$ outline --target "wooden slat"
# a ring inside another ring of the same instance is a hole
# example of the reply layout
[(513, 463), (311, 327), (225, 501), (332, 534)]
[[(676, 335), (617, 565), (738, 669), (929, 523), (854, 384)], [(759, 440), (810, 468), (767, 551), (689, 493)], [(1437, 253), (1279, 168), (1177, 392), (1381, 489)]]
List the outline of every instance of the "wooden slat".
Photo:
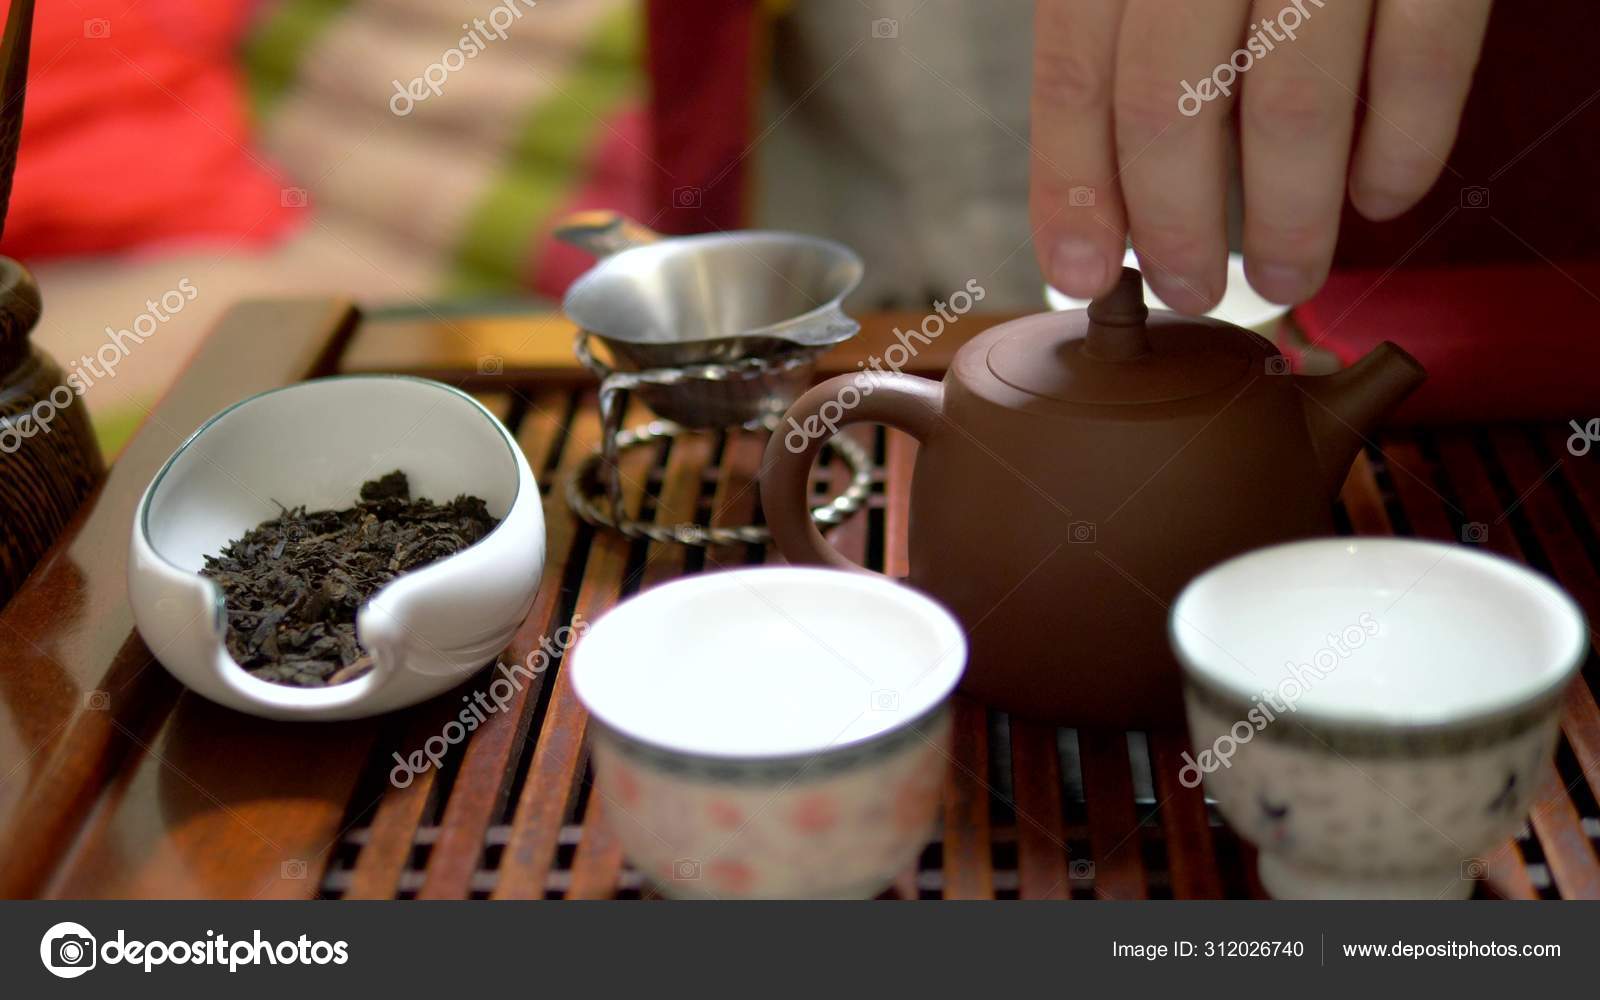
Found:
[[(1515, 492), (1517, 509), (1533, 528), (1552, 571), (1592, 621), (1600, 611), (1600, 579), (1557, 496), (1552, 476), (1573, 462), (1564, 452), (1550, 465), (1535, 454), (1525, 432), (1500, 428), (1491, 435), (1491, 444)], [(1559, 864), (1566, 873), (1565, 885), (1558, 877), (1558, 884), (1568, 898), (1600, 885), (1600, 865), (1581, 827), (1581, 819), (1569, 801), (1565, 808), (1553, 803), (1545, 818), (1549, 838), (1570, 853), (1549, 859), (1553, 872)], [(1600, 710), (1586, 681), (1580, 674), (1568, 688), (1563, 709), (1563, 730), (1591, 789), (1600, 797)], [(1600, 637), (1590, 630), (1590, 642), (1600, 649)], [(1536, 821), (1542, 844), (1546, 841), (1547, 831)], [(1563, 788), (1563, 795), (1570, 798), (1570, 789)], [(1572, 850), (1580, 844), (1587, 850)]]
[(1563, 897), (1569, 899), (1600, 899), (1600, 861), (1589, 838), (1582, 829), (1581, 819), (1553, 762), (1545, 767), (1539, 791), (1530, 811), (1530, 821), (1538, 837), (1553, 878)]
[[(691, 434), (675, 441), (670, 452), (653, 520), (658, 525), (669, 526), (698, 524), (697, 507), (707, 466), (712, 455), (714, 441), (708, 434)], [(640, 577), (640, 590), (647, 590), (680, 576), (684, 571), (691, 548), (680, 544), (663, 545), (651, 543)]]
[(886, 458), (885, 535), (884, 572), (892, 577), (903, 578), (909, 573), (909, 529), (911, 485), (919, 445), (915, 438), (900, 431), (887, 429)]
[[(1535, 455), (1526, 436), (1519, 431), (1500, 429), (1490, 435), (1492, 449), (1505, 473), (1515, 495), (1502, 516), (1508, 518), (1518, 513), (1532, 527), (1555, 574), (1583, 605), (1600, 608), (1600, 581), (1559, 501), (1552, 479), (1560, 473), (1561, 459), (1549, 463)], [(1526, 553), (1519, 552), (1519, 557), (1526, 561)]]
[(1055, 727), (1014, 718), (1010, 722), (1014, 800), (1017, 830), (1020, 895), (1022, 899), (1070, 899), (1068, 854), (1062, 804), (1062, 780)]
[[(128, 733), (154, 738), (181, 691), (134, 635), (126, 585), (126, 556), (133, 511), (148, 482), (173, 450), (210, 415), (246, 396), (328, 370), (357, 318), (348, 302), (325, 300), (241, 303), (226, 314), (168, 395), (153, 409), (106, 479), (0, 615), (0, 697), (7, 709), (0, 718), (0, 870), (0, 897), (32, 895), (48, 880), (98, 796), (144, 753)], [(160, 825), (145, 817), (144, 830), (158, 837)], [(131, 845), (135, 851), (148, 844), (148, 837)], [(157, 811), (153, 802), (137, 808)]]
[[(587, 714), (572, 693), (569, 674), (559, 671), (535, 751), (534, 759), (519, 797), (511, 838), (503, 852), (494, 899), (542, 899), (566, 809), (583, 760)], [(601, 600), (590, 594), (585, 606), (596, 607)]]
[[(1539, 496), (1550, 484), (1541, 482), (1543, 471), (1535, 472), (1531, 454), (1525, 452), (1526, 443), (1503, 437), (1495, 443), (1495, 453), (1503, 459), (1510, 458), (1518, 473), (1507, 470), (1511, 497), (1498, 494), (1472, 441), (1462, 433), (1441, 434), (1439, 445), (1444, 465), (1470, 523), (1482, 526), (1487, 546), (1505, 557), (1524, 562), (1527, 558), (1512, 528), (1512, 518), (1529, 516), (1525, 506), (1549, 504), (1549, 496)], [(1565, 886), (1560, 878), (1557, 885), (1565, 893), (1569, 884), (1576, 889), (1592, 884), (1582, 873), (1592, 869), (1594, 877), (1600, 878), (1600, 865), (1581, 830), (1581, 821), (1559, 782), (1555, 789), (1542, 789), (1540, 801), (1534, 806), (1530, 819), (1553, 874), (1558, 868), (1565, 873)], [(1559, 790), (1564, 806), (1545, 794)]]
[(565, 895), (565, 899), (611, 899), (617, 891), (617, 883), (624, 864), (623, 848), (607, 820), (605, 801), (592, 790), (586, 806), (581, 838), (573, 862), (570, 885)]
[(1181, 755), (1189, 747), (1187, 733), (1153, 733), (1150, 737), (1151, 758), (1174, 898), (1183, 899), (1222, 899), (1223, 893), (1215, 852), (1208, 812), (1202, 787), (1185, 787), (1180, 778), (1184, 762)]
[(1413, 438), (1396, 436), (1384, 440), (1383, 447), (1385, 460), (1391, 470), (1390, 478), (1415, 536), (1443, 541), (1460, 541), (1449, 515), (1455, 505), (1440, 493), (1434, 483), (1431, 464)]
[[(1471, 520), (1467, 513), (1439, 491), (1433, 475), (1433, 467), (1424, 454), (1418, 442), (1411, 438), (1396, 436), (1385, 441), (1383, 448), (1386, 460), (1394, 471), (1390, 476), (1415, 536), (1446, 542), (1460, 542), (1459, 532), (1451, 518), (1451, 513), (1463, 520)], [(1501, 845), (1488, 859), (1487, 881), (1494, 894), (1507, 899), (1535, 899), (1537, 893), (1527, 872), (1526, 863), (1520, 846), (1514, 838)], [(1474, 502), (1482, 503), (1482, 483), (1474, 481)], [(1451, 446), (1458, 458), (1465, 458), (1459, 442)], [(1505, 545), (1504, 535), (1496, 535), (1496, 540)]]
[[(437, 832), (418, 899), (466, 898), (483, 851), (487, 829), (504, 802), (509, 773), (528, 733), (533, 710), (549, 675), (546, 671), (514, 693), (505, 710), (490, 717), (469, 740)], [(545, 482), (546, 563), (536, 602), (502, 658), (510, 662), (524, 662), (556, 628), (562, 602), (561, 584), (581, 524), (564, 501), (565, 480), (599, 441), (599, 426), (592, 421), (579, 421), (571, 429), (554, 473)], [(518, 430), (518, 440), (538, 476), (545, 467), (562, 431), (568, 394), (548, 390), (526, 395), (528, 410)]]
[(1146, 897), (1145, 873), (1141, 853), (1140, 821), (1136, 811), (1126, 733), (1078, 730), (1078, 741), (1094, 862), (1095, 895), (1104, 899), (1137, 899)]
[[(759, 503), (758, 479), (767, 435), (737, 430), (728, 432), (711, 506), (711, 523), (715, 528), (753, 524)], [(738, 567), (745, 562), (746, 545), (734, 544), (708, 547), (706, 553), (706, 569)]]
[[(519, 796), (510, 836), (502, 857), (494, 898), (542, 899), (567, 807), (576, 788), (586, 753), (584, 742), (588, 715), (573, 693), (569, 672), (559, 668), (526, 780)], [(594, 622), (618, 600), (632, 542), (618, 532), (596, 530), (573, 614)], [(635, 449), (620, 456), (624, 509), (637, 517), (653, 453), (650, 449)], [(631, 427), (646, 416), (636, 403), (631, 406), (626, 424)], [(598, 412), (587, 408), (574, 419), (593, 422), (598, 420)]]
[[(1581, 674), (1570, 683), (1563, 705), (1562, 727), (1595, 800), (1600, 801), (1600, 708), (1585, 678)], [(1591, 631), (1591, 642), (1600, 641), (1595, 639)]]
[(1356, 535), (1393, 535), (1393, 528), (1382, 500), (1382, 496), (1377, 484), (1374, 470), (1366, 452), (1362, 451), (1358, 456), (1349, 473), (1341, 491), (1341, 495)]
[[(1563, 717), (1563, 728), (1595, 799), (1600, 800), (1600, 713), (1594, 693), (1580, 675), (1569, 690)], [(1547, 431), (1544, 437), (1547, 452), (1563, 458), (1562, 481), (1570, 487), (1587, 522), (1600, 528), (1600, 463), (1593, 454), (1578, 459), (1566, 452), (1569, 429), (1563, 425)], [(1574, 565), (1557, 572), (1582, 606), (1590, 622), (1590, 641), (1593, 648), (1600, 650), (1600, 591), (1595, 581), (1595, 568), (1591, 562), (1587, 573), (1582, 573)], [(1582, 582), (1575, 588), (1570, 581), (1579, 576)], [(1581, 552), (1566, 553), (1575, 561)]]
[[(601, 796), (592, 793), (588, 800), (582, 835), (573, 863), (571, 884), (566, 896), (570, 899), (604, 899), (614, 895), (623, 864), (622, 847), (607, 824)], [(661, 493), (653, 520), (658, 525), (680, 525), (696, 523), (696, 510), (706, 466), (711, 456), (712, 439), (707, 434), (691, 434), (675, 441), (670, 452)], [(646, 590), (678, 576), (683, 572), (689, 549), (685, 545), (652, 543), (647, 552), (639, 589)]]
[(1568, 446), (1568, 438), (1571, 433), (1570, 427), (1562, 424), (1551, 428), (1546, 428), (1541, 437), (1549, 454), (1563, 459), (1562, 475), (1579, 499), (1591, 524), (1600, 527), (1600, 453), (1593, 450), (1581, 457), (1571, 455)]
[(1526, 860), (1515, 838), (1508, 840), (1486, 859), (1488, 863), (1487, 883), (1492, 894), (1504, 899), (1532, 900), (1540, 898), (1528, 872)]
[(988, 738), (985, 708), (959, 693), (952, 700), (953, 721), (952, 766), (947, 774), (944, 799), (944, 896), (948, 899), (991, 899), (994, 894), (991, 849), (988, 772), (989, 762)]
[[(1600, 571), (1590, 559), (1556, 492), (1559, 484), (1550, 478), (1548, 465), (1532, 453), (1526, 437), (1509, 431), (1493, 435), (1494, 448), (1513, 484), (1543, 483), (1527, 494), (1520, 507), (1534, 529), (1555, 576), (1583, 610), (1590, 622), (1600, 621)], [(1593, 692), (1581, 674), (1568, 689), (1563, 712), (1563, 728), (1580, 768), (1593, 794), (1600, 800), (1600, 712)], [(1562, 478), (1584, 463), (1562, 451), (1556, 452)], [(1600, 633), (1591, 625), (1589, 636), (1591, 646), (1600, 652)]]
[(1499, 499), (1470, 437), (1462, 431), (1448, 431), (1438, 435), (1437, 442), (1441, 460), (1460, 503), (1462, 516), (1469, 530), (1480, 526), (1484, 536), (1480, 544), (1492, 551), (1520, 562), (1522, 554), (1504, 514), (1505, 504)]
[[(415, 776), (405, 788), (386, 787), (368, 826), (367, 835), (343, 895), (347, 899), (395, 899), (402, 875), (410, 863), (418, 828), (429, 805), (438, 776), (437, 769), (431, 767)], [(398, 745), (406, 748), (419, 747), (430, 737), (438, 734), (447, 721), (455, 716), (457, 703), (452, 693), (409, 714), (409, 723), (403, 728)]]
[[(405, 788), (387, 787), (367, 827), (367, 835), (343, 895), (347, 899), (391, 899), (397, 895), (400, 879), (410, 862), (418, 829), (431, 800), (438, 773), (435, 767), (417, 774)], [(398, 738), (402, 756), (439, 734), (444, 725), (458, 714), (460, 689), (453, 690), (408, 712), (409, 720)], [(512, 393), (478, 394), (478, 398), (498, 419), (507, 420), (513, 404)]]

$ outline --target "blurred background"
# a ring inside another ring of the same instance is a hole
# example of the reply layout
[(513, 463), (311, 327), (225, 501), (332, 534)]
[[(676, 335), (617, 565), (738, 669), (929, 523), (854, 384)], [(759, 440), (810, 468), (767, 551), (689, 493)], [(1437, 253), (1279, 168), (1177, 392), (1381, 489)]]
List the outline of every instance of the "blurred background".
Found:
[[(11, 212), (0, 249), (36, 271), (46, 307), (34, 340), (64, 363), (94, 350), (186, 279), (197, 294), (89, 396), (89, 409), (111, 455), (223, 310), (243, 297), (339, 294), (380, 310), (548, 309), (589, 260), (549, 238), (554, 220), (582, 207), (618, 208), (668, 233), (764, 225), (820, 233), (851, 243), (866, 257), (868, 278), (852, 307), (917, 307), (976, 277), (990, 290), (984, 308), (1032, 312), (1043, 305), (1027, 217), (1031, 0), (433, 0), (53, 0), (38, 9), (22, 142)], [(1347, 215), (1334, 282), (1295, 318), (1343, 354), (1394, 334), (1419, 356), (1434, 342), (1503, 376), (1518, 365), (1553, 369), (1550, 351), (1595, 354), (1600, 208), (1592, 170), (1600, 150), (1600, 77), (1594, 58), (1600, 15), (1590, 0), (1550, 0), (1537, 6), (1499, 3), (1457, 148), (1437, 189), (1407, 217), (1379, 227)], [(1509, 361), (1493, 352), (1509, 324), (1536, 359)]]

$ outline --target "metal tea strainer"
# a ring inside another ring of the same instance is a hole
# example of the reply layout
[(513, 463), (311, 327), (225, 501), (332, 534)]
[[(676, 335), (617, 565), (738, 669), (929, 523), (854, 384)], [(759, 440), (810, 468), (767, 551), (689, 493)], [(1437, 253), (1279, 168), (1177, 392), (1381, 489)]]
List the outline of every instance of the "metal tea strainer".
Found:
[[(842, 300), (859, 284), (864, 266), (849, 248), (827, 239), (786, 232), (740, 231), (666, 238), (615, 212), (590, 212), (574, 216), (556, 230), (557, 238), (596, 254), (601, 260), (570, 287), (562, 307), (579, 328), (575, 348), (580, 361), (601, 380), (602, 449), (581, 463), (567, 489), (568, 502), (586, 521), (656, 541), (698, 545), (766, 542), (767, 530), (759, 526), (660, 525), (628, 519), (622, 509), (616, 461), (621, 448), (643, 446), (690, 430), (772, 429), (795, 398), (811, 383), (818, 354), (858, 333), (859, 325), (842, 311)], [(831, 444), (852, 469), (851, 484), (839, 497), (813, 510), (813, 517), (824, 526), (839, 523), (861, 508), (871, 488), (871, 457), (849, 437), (839, 436)], [(620, 427), (624, 394), (632, 392), (662, 419), (627, 432)]]

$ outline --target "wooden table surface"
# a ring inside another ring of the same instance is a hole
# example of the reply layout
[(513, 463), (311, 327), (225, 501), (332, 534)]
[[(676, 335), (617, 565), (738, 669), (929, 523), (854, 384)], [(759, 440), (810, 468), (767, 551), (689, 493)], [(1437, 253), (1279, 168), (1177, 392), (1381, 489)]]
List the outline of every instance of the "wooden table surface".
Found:
[[(113, 466), (108, 479), (0, 616), (0, 897), (574, 897), (647, 895), (587, 796), (586, 719), (558, 668), (454, 752), (444, 768), (397, 790), (386, 783), (388, 753), (436, 733), (456, 694), (377, 719), (324, 724), (268, 722), (215, 706), (177, 685), (134, 634), (124, 578), (133, 506), (160, 464), (208, 415), (251, 393), (333, 371), (404, 371), (442, 378), (476, 393), (514, 429), (545, 489), (550, 541), (545, 587), (507, 656), (518, 656), (577, 612), (592, 620), (626, 594), (684, 572), (776, 558), (762, 549), (697, 550), (635, 543), (587, 527), (569, 513), (556, 486), (598, 439), (591, 380), (571, 359), (571, 328), (558, 317), (494, 316), (365, 321), (347, 302), (248, 302), (231, 311)], [(1220, 823), (1201, 795), (1175, 781), (1182, 734), (1072, 732), (1024, 723), (958, 700), (956, 742), (939, 835), (892, 893), (904, 897), (1104, 897), (1259, 895), (1249, 849)], [(1355, 466), (1338, 510), (1345, 531), (1459, 540), (1466, 525), (1482, 525), (1487, 547), (1552, 574), (1600, 621), (1600, 463), (1568, 457), (1560, 428), (1510, 426), (1384, 434)], [(1600, 898), (1600, 719), (1593, 688), (1600, 671), (1593, 656), (1567, 697), (1562, 746), (1525, 831), (1493, 856), (1482, 895)], [(629, 454), (627, 500), (639, 515), (675, 523), (711, 513), (723, 524), (754, 515), (759, 437), (746, 433), (685, 437), (668, 448)], [(872, 504), (831, 536), (844, 551), (892, 574), (905, 572), (904, 533), (914, 442), (892, 431), (852, 430), (880, 458)], [(859, 338), (825, 358), (824, 371), (848, 371), (894, 342), (894, 327), (920, 323), (921, 315), (869, 316)], [(971, 315), (922, 352), (910, 369), (937, 375), (960, 344), (997, 318)], [(841, 462), (819, 466), (819, 489), (844, 476)]]

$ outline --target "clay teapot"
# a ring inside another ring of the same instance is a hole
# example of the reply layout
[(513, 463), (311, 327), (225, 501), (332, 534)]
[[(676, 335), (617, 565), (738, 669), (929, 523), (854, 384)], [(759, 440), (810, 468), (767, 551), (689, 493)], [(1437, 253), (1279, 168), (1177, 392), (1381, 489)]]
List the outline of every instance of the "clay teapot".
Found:
[(1267, 544), (1333, 532), (1332, 504), (1367, 433), (1426, 376), (1418, 362), (1390, 342), (1338, 373), (1314, 377), (1289, 373), (1288, 361), (1264, 338), (1228, 323), (1146, 309), (1139, 272), (1125, 268), (1117, 287), (1082, 310), (1035, 315), (995, 326), (961, 348), (942, 383), (897, 373), (863, 371), (826, 380), (796, 400), (768, 448), (760, 493), (774, 540), (787, 560), (861, 570), (826, 543), (809, 516), (808, 475), (819, 450), (837, 426), (874, 421), (905, 431), (920, 442), (911, 492), (908, 583), (944, 601), (969, 632), (970, 658), (964, 689), (994, 707), (1060, 725), (1159, 729), (1182, 723), (1180, 672), (1168, 649), (1165, 620), (1171, 602), (1189, 579), (1226, 558)]

